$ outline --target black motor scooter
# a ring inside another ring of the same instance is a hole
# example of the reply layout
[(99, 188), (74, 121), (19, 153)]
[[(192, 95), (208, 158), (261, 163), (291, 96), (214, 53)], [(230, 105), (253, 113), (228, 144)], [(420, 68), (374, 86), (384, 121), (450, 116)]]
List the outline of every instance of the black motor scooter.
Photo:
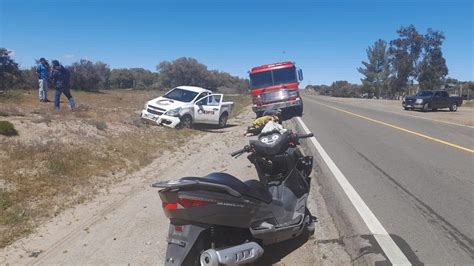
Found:
[(264, 246), (299, 237), (306, 229), (311, 235), (314, 231), (314, 218), (306, 207), (310, 186), (310, 177), (313, 161), (312, 156), (303, 156), (298, 147), (300, 139), (310, 137), (314, 134), (298, 135), (289, 130), (283, 133), (275, 131), (260, 135), (257, 140), (252, 140), (242, 149), (231, 154), (236, 157), (249, 152), (248, 159), (256, 168), (259, 180), (249, 180), (244, 182), (233, 176), (225, 173), (212, 173), (203, 177), (185, 177), (175, 181), (166, 181), (155, 183), (153, 187), (162, 188), (159, 192), (165, 214), (170, 220), (165, 265), (240, 265), (254, 262), (263, 255)]

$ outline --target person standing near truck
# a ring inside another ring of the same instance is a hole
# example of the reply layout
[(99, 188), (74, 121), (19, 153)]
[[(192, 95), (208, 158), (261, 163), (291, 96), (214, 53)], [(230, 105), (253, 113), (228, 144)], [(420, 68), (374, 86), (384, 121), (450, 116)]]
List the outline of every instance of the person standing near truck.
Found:
[(38, 90), (39, 98), (40, 102), (49, 102), (48, 97), (48, 83), (50, 68), (49, 64), (45, 58), (40, 58), (39, 63), (36, 68), (37, 78), (38, 76), (39, 92)]
[(60, 97), (62, 93), (66, 96), (69, 102), (72, 111), (75, 112), (76, 110), (76, 106), (75, 101), (71, 94), (70, 89), (70, 72), (56, 60), (52, 61), (53, 68), (52, 75), (52, 79), (55, 85), (55, 94), (54, 101), (55, 111), (59, 111), (60, 105)]

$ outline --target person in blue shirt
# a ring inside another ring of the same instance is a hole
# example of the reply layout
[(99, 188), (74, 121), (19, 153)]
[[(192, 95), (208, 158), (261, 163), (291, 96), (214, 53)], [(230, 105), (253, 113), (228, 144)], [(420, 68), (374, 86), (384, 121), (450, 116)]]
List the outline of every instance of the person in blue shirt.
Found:
[(69, 70), (60, 64), (56, 59), (52, 61), (53, 68), (51, 76), (53, 81), (55, 85), (55, 90), (54, 103), (55, 111), (59, 111), (60, 103), (60, 97), (62, 93), (66, 96), (69, 102), (72, 111), (75, 112), (76, 110), (76, 106), (75, 101), (71, 94), (70, 89), (70, 74)]
[(46, 59), (44, 58), (40, 58), (38, 66), (37, 64), (36, 71), (37, 75), (39, 84), (39, 98), (40, 102), (49, 102), (48, 97), (48, 81), (49, 77), (50, 67)]

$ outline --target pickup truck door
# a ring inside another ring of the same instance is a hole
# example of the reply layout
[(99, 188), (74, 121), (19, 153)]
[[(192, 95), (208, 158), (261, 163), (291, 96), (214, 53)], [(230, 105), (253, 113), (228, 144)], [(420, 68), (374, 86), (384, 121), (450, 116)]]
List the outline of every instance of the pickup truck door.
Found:
[(446, 97), (442, 97), (444, 96), (443, 93), (438, 91), (437, 93), (436, 91), (433, 97), (432, 104), (432, 108), (444, 108), (447, 106), (447, 102), (448, 98)]
[(447, 92), (443, 91), (437, 91), (439, 92), (435, 92), (432, 102), (432, 108), (445, 108), (449, 107), (449, 95)]
[(433, 108), (439, 108), (441, 104), (442, 100), (441, 97), (441, 93), (439, 92), (435, 92), (432, 98), (431, 105), (430, 107)]
[(218, 124), (220, 113), (222, 107), (222, 103), (223, 95), (221, 94), (211, 94), (201, 99), (195, 103), (194, 110), (194, 121), (195, 123)]
[(444, 91), (440, 92), (440, 106), (439, 104), (438, 108), (445, 108), (450, 107), (450, 100), (449, 93), (447, 91)]

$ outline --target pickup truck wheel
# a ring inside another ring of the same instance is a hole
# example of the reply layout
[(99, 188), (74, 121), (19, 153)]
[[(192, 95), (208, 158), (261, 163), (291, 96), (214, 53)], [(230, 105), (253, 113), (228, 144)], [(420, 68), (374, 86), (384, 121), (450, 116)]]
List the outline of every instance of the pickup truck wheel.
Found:
[(181, 119), (181, 121), (179, 125), (180, 128), (191, 128), (192, 126), (192, 117), (189, 115), (184, 115)]
[(458, 107), (457, 104), (458, 103), (452, 103), (452, 104), (449, 109), (451, 110), (449, 111), (456, 112)]
[(426, 102), (423, 106), (422, 110), (423, 112), (427, 112), (429, 108), (429, 104), (427, 103)]
[(227, 124), (228, 117), (227, 113), (225, 113), (221, 115), (219, 119), (219, 125), (218, 123), (219, 128), (224, 128)]
[(408, 107), (404, 107), (404, 110), (410, 110), (410, 108)]

